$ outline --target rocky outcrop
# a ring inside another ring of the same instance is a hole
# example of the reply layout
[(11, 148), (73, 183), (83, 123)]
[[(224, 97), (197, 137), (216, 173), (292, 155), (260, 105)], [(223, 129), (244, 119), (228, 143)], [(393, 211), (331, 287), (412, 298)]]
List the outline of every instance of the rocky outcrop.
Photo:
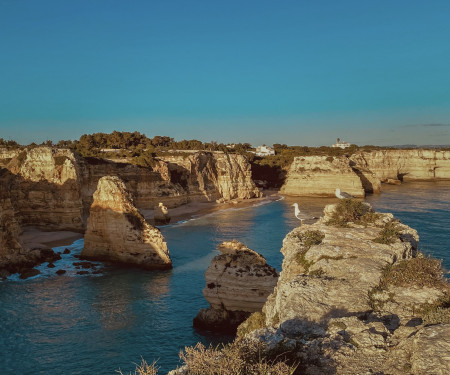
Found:
[(154, 209), (154, 221), (156, 225), (164, 225), (169, 223), (171, 219), (168, 209), (161, 201)]
[[(446, 374), (450, 369), (450, 359), (446, 353), (450, 352), (449, 332), (450, 328), (450, 288), (442, 273), (439, 262), (422, 256), (417, 250), (418, 240), (417, 231), (395, 220), (392, 215), (374, 213), (366, 203), (363, 213), (350, 222), (336, 220), (343, 210), (333, 205), (325, 207), (325, 216), (316, 223), (296, 228), (285, 237), (281, 251), (284, 255), (282, 270), (276, 287), (263, 307), (265, 326), (247, 334), (247, 339), (264, 342), (268, 351), (286, 351), (299, 362), (302, 374), (364, 374), (368, 373), (391, 374)], [(354, 203), (339, 202), (350, 207)]]
[(357, 168), (365, 168), (370, 170), (380, 180), (384, 182), (389, 179), (398, 180), (429, 180), (450, 179), (450, 151), (429, 150), (415, 149), (413, 150), (380, 150), (368, 152), (357, 152), (351, 156), (351, 160)]
[[(0, 166), (4, 166), (8, 173), (8, 201), (14, 212), (14, 224), (20, 233), (22, 227), (32, 226), (42, 230), (66, 230), (80, 232), (85, 231), (94, 193), (101, 178), (105, 176), (117, 176), (122, 179), (136, 206), (140, 209), (151, 209), (161, 201), (168, 207), (175, 207), (195, 200), (214, 201), (217, 197), (226, 200), (237, 198), (245, 199), (262, 195), (251, 180), (250, 165), (244, 157), (237, 155), (224, 155), (200, 152), (183, 157), (175, 157), (170, 162), (156, 159), (153, 167), (142, 167), (123, 160), (114, 161), (88, 157), (84, 158), (69, 150), (40, 146), (12, 150), (0, 148)], [(8, 246), (14, 242), (3, 241), (5, 249), (17, 255), (19, 250), (16, 246)], [(4, 231), (11, 231), (4, 226)]]
[(71, 151), (46, 147), (38, 147), (27, 150), (23, 150), (9, 162), (7, 168), (16, 176), (11, 191), (11, 199), (18, 214), (17, 219), (22, 227), (30, 225), (48, 230), (59, 230), (84, 231), (82, 220), (82, 197), (80, 192), (79, 165), (75, 156)]
[(205, 274), (206, 286), (202, 293), (211, 306), (207, 309), (201, 309), (194, 321), (195, 327), (234, 332), (237, 326), (253, 312), (261, 310), (268, 296), (272, 291), (277, 282), (278, 274), (274, 268), (268, 265), (264, 257), (237, 241), (223, 242), (218, 248), (221, 254), (214, 257)]
[(127, 190), (124, 182), (116, 176), (105, 176), (99, 180), (98, 185), (90, 211), (83, 250), (81, 254), (82, 258), (132, 265), (147, 269), (167, 269), (172, 267), (167, 245), (160, 231), (148, 224), (134, 205), (131, 194)]
[(261, 197), (262, 194), (252, 180), (251, 168), (246, 158), (242, 155), (217, 153), (199, 152), (191, 155), (187, 154), (180, 156), (169, 156), (161, 158), (168, 164), (168, 172), (172, 182), (179, 185), (189, 192), (190, 200), (207, 201), (214, 201), (222, 197), (225, 201), (236, 199), (245, 199)]
[(285, 182), (280, 191), (283, 194), (295, 196), (334, 196), (336, 187), (356, 197), (364, 197), (365, 194), (361, 180), (351, 167), (349, 159), (344, 156), (337, 157), (315, 156), (308, 156), (306, 157), (296, 157), (291, 165)]

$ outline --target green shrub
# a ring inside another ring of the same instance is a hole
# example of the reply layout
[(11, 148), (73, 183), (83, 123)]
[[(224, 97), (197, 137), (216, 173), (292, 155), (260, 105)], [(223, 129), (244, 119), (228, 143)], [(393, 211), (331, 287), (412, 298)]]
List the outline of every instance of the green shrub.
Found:
[(246, 335), (248, 333), (253, 331), (257, 329), (264, 328), (266, 325), (265, 321), (266, 317), (264, 313), (260, 312), (254, 312), (238, 327), (237, 331), (237, 335), (238, 337), (242, 337)]
[(310, 246), (318, 245), (322, 242), (326, 235), (322, 232), (317, 230), (309, 230), (295, 235), (301, 243), (302, 247), (301, 251), (296, 254), (295, 257), (296, 262), (303, 267), (305, 273), (308, 273), (309, 268), (315, 263), (306, 259), (306, 255), (307, 251), (312, 247)]
[(341, 227), (348, 227), (348, 223), (351, 222), (358, 224), (366, 225), (375, 222), (379, 218), (379, 214), (372, 212), (368, 206), (362, 202), (355, 199), (340, 199), (336, 206), (334, 211), (331, 216), (331, 219), (325, 224)]
[(398, 222), (394, 221), (393, 221), (386, 223), (385, 227), (383, 228), (375, 239), (373, 239), (374, 242), (384, 244), (388, 244), (388, 245), (393, 243), (399, 238), (400, 234), (400, 230), (397, 226)]

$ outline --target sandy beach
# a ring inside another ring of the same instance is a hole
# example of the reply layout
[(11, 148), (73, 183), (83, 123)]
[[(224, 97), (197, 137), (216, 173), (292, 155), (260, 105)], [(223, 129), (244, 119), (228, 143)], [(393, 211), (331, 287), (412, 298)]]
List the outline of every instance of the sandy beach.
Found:
[[(277, 200), (280, 196), (277, 190), (266, 190), (263, 197), (259, 198), (245, 199), (237, 199), (227, 202), (222, 203), (212, 202), (193, 202), (168, 210), (171, 217), (171, 224), (192, 218), (231, 208), (239, 208), (252, 206), (258, 203)], [(72, 244), (77, 239), (83, 238), (84, 234), (71, 231), (44, 231), (35, 227), (26, 227), (20, 237), (20, 241), (25, 248), (30, 249), (33, 247), (41, 247), (45, 246), (52, 247), (63, 246)], [(154, 210), (148, 209), (141, 209), (140, 211), (149, 222), (153, 225), (154, 214)]]

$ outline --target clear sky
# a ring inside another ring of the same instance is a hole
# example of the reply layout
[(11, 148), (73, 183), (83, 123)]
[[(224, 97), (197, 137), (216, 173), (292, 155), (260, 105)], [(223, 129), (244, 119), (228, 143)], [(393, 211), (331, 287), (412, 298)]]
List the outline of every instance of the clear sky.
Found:
[(291, 145), (329, 145), (338, 137), (356, 144), (450, 144), (450, 1), (446, 0), (353, 0), (238, 0), (0, 0), (0, 137), (24, 142), (78, 138), (83, 133), (138, 130), (148, 136), (169, 135), (179, 140), (196, 138), (204, 141), (266, 143), (285, 143)]

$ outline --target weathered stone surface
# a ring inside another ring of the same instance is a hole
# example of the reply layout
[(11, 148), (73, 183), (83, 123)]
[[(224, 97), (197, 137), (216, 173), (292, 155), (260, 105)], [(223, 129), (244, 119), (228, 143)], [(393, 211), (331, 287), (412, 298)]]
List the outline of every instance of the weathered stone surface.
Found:
[(363, 197), (365, 195), (361, 180), (350, 166), (350, 162), (348, 158), (344, 156), (338, 157), (314, 156), (309, 156), (305, 157), (296, 157), (291, 165), (285, 182), (280, 191), (283, 194), (295, 196), (334, 196), (336, 187), (356, 197)]
[(215, 201), (222, 198), (226, 201), (238, 198), (243, 199), (255, 198), (263, 196), (252, 180), (251, 169), (250, 165), (243, 155), (215, 153), (199, 152), (191, 155), (175, 156), (164, 157), (163, 159), (168, 165), (168, 171), (171, 181), (180, 185), (189, 192), (189, 196), (191, 200), (205, 201)]
[(359, 151), (351, 156), (351, 160), (354, 162), (356, 167), (366, 168), (375, 174), (377, 178), (384, 182), (389, 179), (398, 180), (427, 180), (450, 179), (450, 151), (427, 150), (417, 149), (412, 150), (380, 150), (368, 152)]
[(224, 155), (201, 152), (187, 157), (188, 161), (181, 157), (168, 162), (161, 160), (157, 161), (154, 168), (137, 166), (127, 162), (120, 162), (94, 158), (84, 158), (69, 150), (40, 146), (32, 148), (21, 148), (14, 150), (0, 148), (0, 166), (6, 168), (1, 170), (0, 181), (2, 188), (0, 192), (0, 220), (4, 223), (0, 237), (0, 268), (9, 264), (13, 267), (24, 262), (29, 266), (34, 266), (41, 258), (36, 249), (39, 245), (27, 244), (25, 250), (19, 242), (19, 235), (24, 227), (30, 226), (41, 230), (66, 230), (78, 232), (85, 232), (94, 193), (101, 178), (108, 175), (119, 176), (124, 182), (138, 208), (150, 209), (162, 201), (169, 207), (174, 207), (196, 200), (213, 200), (217, 197), (223, 199), (246, 198), (255, 197), (261, 194), (252, 181), (249, 162), (241, 155)]
[(148, 269), (166, 269), (172, 267), (167, 245), (160, 231), (148, 224), (134, 205), (132, 198), (124, 183), (120, 178), (113, 176), (106, 176), (99, 180), (97, 189), (94, 195), (94, 201), (91, 208), (85, 239), (85, 246), (81, 255), (85, 258), (133, 265)]
[(365, 226), (354, 223), (347, 223), (347, 227), (339, 228), (325, 224), (335, 210), (335, 204), (325, 207), (325, 217), (312, 225), (305, 225), (290, 232), (283, 241), (283, 266), (277, 285), (263, 307), (266, 318), (266, 327), (247, 334), (247, 338), (264, 342), (269, 350), (289, 349), (301, 364), (302, 374), (406, 374), (448, 374), (450, 369), (450, 312), (448, 306), (438, 309), (440, 318), (429, 326), (424, 326), (422, 319), (426, 319), (424, 306), (432, 306), (448, 298), (448, 283), (443, 279), (430, 286), (420, 286), (411, 282), (405, 286), (382, 284), (385, 266), (403, 264), (419, 259), (420, 255), (417, 251), (418, 239), (416, 230), (396, 222), (399, 233), (392, 244), (383, 244), (374, 242), (384, 224), (393, 220), (392, 214), (378, 214)]
[(201, 310), (194, 321), (195, 326), (200, 327), (218, 328), (234, 330), (251, 312), (260, 311), (268, 296), (272, 291), (277, 282), (278, 274), (276, 270), (267, 264), (264, 257), (237, 241), (223, 242), (219, 247), (221, 254), (214, 257), (205, 274), (206, 286), (202, 293), (210, 304), (210, 308)]
[(8, 163), (8, 168), (15, 176), (11, 189), (11, 198), (18, 213), (17, 218), (21, 226), (31, 226), (38, 227), (48, 230), (60, 230), (83, 231), (82, 214), (82, 197), (80, 191), (80, 171), (77, 159), (72, 151), (47, 147), (37, 147), (30, 149), (24, 149)]

